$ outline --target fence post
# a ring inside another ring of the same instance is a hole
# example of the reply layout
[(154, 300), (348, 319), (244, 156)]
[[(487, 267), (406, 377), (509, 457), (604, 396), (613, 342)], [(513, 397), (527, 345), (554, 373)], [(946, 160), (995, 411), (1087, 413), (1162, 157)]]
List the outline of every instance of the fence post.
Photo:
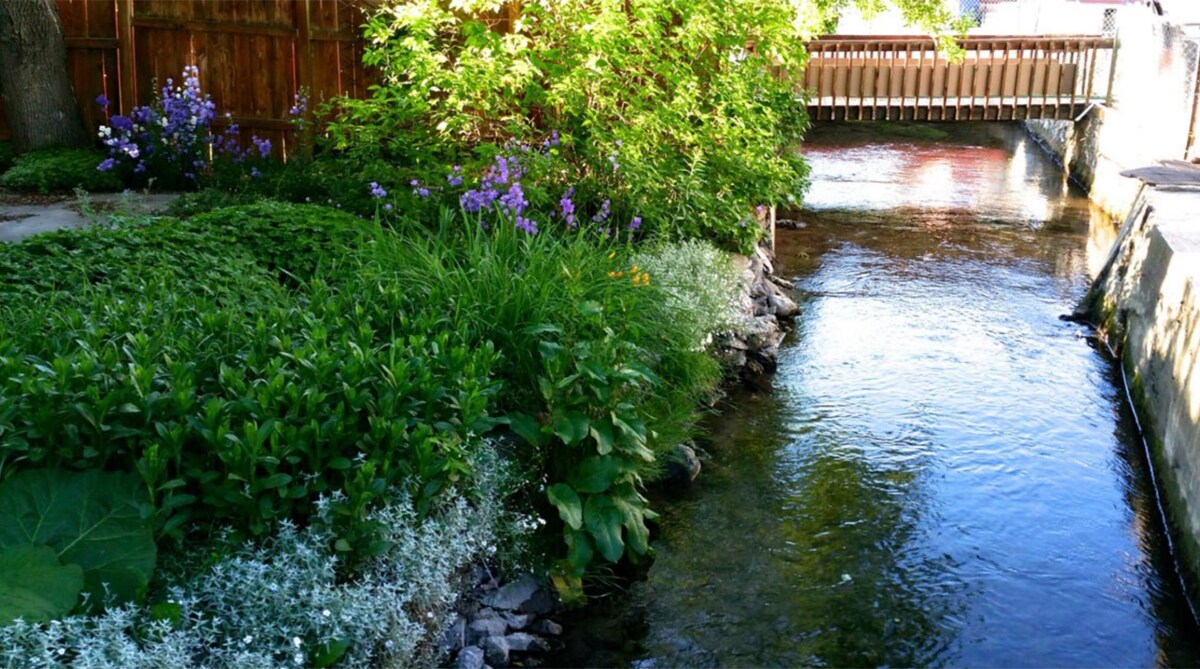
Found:
[[(315, 91), (313, 67), (311, 16), (311, 0), (294, 0), (294, 10), (296, 19), (297, 33), (295, 51), (297, 59), (297, 70), (296, 93), (303, 89), (311, 96)], [(304, 144), (296, 133), (292, 133), (293, 144), (305, 147), (301, 150), (307, 151), (311, 147)], [(305, 111), (305, 124), (311, 124), (313, 115), (312, 109)], [(291, 153), (291, 146), (286, 153)], [(312, 156), (303, 156), (307, 158)]]
[(119, 80), (119, 95), (120, 109), (123, 114), (128, 114), (133, 107), (137, 105), (137, 99), (134, 45), (134, 31), (133, 20), (134, 4), (133, 0), (114, 0), (116, 4), (116, 11), (118, 19), (117, 33), (118, 43), (118, 61), (120, 73)]
[(1197, 115), (1200, 114), (1200, 42), (1196, 42), (1196, 65), (1193, 69), (1194, 83), (1193, 97), (1191, 101), (1191, 110), (1187, 140), (1183, 159), (1188, 160), (1191, 156), (1192, 149), (1195, 144), (1195, 137), (1197, 122)]
[(1113, 107), (1115, 78), (1117, 70), (1118, 55), (1120, 48), (1120, 31), (1119, 27), (1114, 31), (1112, 52), (1109, 65), (1109, 74), (1105, 102), (1105, 106), (1109, 107)]

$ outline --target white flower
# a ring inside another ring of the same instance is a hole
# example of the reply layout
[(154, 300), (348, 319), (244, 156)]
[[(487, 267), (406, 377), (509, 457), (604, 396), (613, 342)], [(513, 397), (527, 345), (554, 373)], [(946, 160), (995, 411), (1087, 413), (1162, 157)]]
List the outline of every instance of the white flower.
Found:
[(296, 665), (302, 665), (304, 661), (304, 657), (302, 653), (298, 653), (294, 655), (293, 660)]
[(246, 645), (252, 642), (253, 638), (251, 635), (246, 635), (242, 640), (243, 645)]
[(327, 618), (331, 616), (331, 611), (328, 609), (324, 609), (322, 612), (322, 616)]
[(140, 155), (139, 148), (130, 146), (127, 151), (128, 155), (132, 158), (136, 158)]
[(297, 636), (292, 638), (292, 643), (296, 648), (300, 648), (302, 645), (302, 640)]

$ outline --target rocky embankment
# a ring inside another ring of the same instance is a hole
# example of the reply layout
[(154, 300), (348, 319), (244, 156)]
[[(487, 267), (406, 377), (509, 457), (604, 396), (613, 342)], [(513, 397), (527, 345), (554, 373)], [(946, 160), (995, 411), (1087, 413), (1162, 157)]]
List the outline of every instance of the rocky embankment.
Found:
[(760, 246), (751, 256), (735, 256), (735, 262), (743, 274), (743, 291), (738, 305), (747, 325), (742, 332), (725, 334), (718, 339), (716, 350), (730, 369), (740, 370), (738, 374), (742, 380), (754, 384), (765, 375), (773, 373), (776, 368), (779, 346), (790, 323), (801, 310), (789, 294), (791, 284), (775, 275), (773, 262), (768, 251)]
[(514, 666), (535, 667), (541, 665), (540, 658), (558, 647), (556, 639), (562, 632), (562, 626), (549, 618), (558, 608), (558, 598), (548, 587), (541, 584), (531, 575), (524, 574), (502, 585), (485, 575), (465, 602), (444, 640), (444, 647), (455, 659), (452, 666), (458, 669), (500, 668)]

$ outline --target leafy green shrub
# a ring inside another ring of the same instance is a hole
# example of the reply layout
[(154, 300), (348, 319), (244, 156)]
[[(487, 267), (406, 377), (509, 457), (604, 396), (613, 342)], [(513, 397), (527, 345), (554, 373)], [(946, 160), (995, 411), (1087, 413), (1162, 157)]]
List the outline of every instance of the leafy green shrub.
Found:
[(86, 149), (49, 148), (36, 150), (17, 157), (12, 168), (0, 175), (0, 186), (14, 190), (47, 194), (57, 192), (71, 192), (77, 188), (90, 192), (109, 192), (120, 191), (124, 187), (120, 179), (110, 173), (97, 170), (96, 166), (102, 160), (102, 154), (94, 150)]
[(667, 305), (672, 311), (679, 326), (690, 333), (688, 339), (697, 349), (707, 346), (713, 335), (722, 332), (742, 332), (746, 329), (745, 316), (737, 304), (743, 287), (742, 279), (730, 256), (710, 243), (702, 240), (687, 240), (640, 249), (634, 258), (635, 264), (654, 277), (657, 285), (666, 293)]
[(468, 342), (494, 342), (505, 362), (494, 371), (505, 388), (497, 403), (531, 448), (522, 456), (551, 486), (551, 502), (560, 509), (566, 552), (557, 574), (565, 596), (580, 596), (581, 579), (597, 554), (603, 560), (637, 559), (648, 551), (645, 519), (653, 517), (637, 490), (643, 478), (657, 475), (660, 455), (690, 434), (698, 401), (711, 393), (719, 377), (718, 365), (693, 343), (691, 333), (679, 328), (675, 304), (651, 275), (630, 265), (630, 249), (582, 235), (568, 238), (524, 234), (509, 223), (490, 219), (487, 231), (477, 221), (446, 212), (438, 237), (418, 236), (377, 244), (364, 271), (405, 286), (414, 304), (442, 305)]
[[(104, 249), (96, 258), (103, 271), (72, 280), (79, 294), (52, 301), (11, 286), (0, 323), (0, 474), (30, 467), (114, 468), (138, 471), (149, 493), (158, 532), (178, 536), (195, 522), (217, 519), (258, 534), (282, 518), (305, 517), (318, 497), (341, 490), (344, 550), (372, 550), (371, 530), (362, 519), (387, 488), (408, 481), (422, 510), (467, 472), (461, 449), (467, 435), (489, 430), (488, 407), (496, 388), (490, 376), (497, 354), (488, 346), (468, 346), (440, 312), (412, 305), (406, 286), (360, 278), (354, 268), (328, 273), (332, 282), (313, 277), (321, 250), (348, 257), (364, 223), (328, 208), (264, 205), (219, 212), (174, 228), (161, 223), (40, 238), (31, 247), (15, 246), (18, 271), (35, 277), (62, 266), (85, 271), (78, 248)], [(209, 266), (217, 270), (219, 289), (206, 290), (207, 275), (180, 285), (179, 274), (158, 271), (178, 258), (191, 265), (181, 275)], [(135, 243), (105, 247), (106, 234)], [(194, 250), (183, 246), (199, 236), (207, 240)], [(290, 289), (280, 284), (278, 276), (290, 277)]]
[(326, 207), (297, 205), (272, 202), (221, 209), (193, 217), (184, 225), (214, 242), (243, 249), (257, 262), (263, 264), (271, 271), (279, 271), (296, 280), (303, 281), (315, 276), (323, 262), (327, 266), (346, 262), (352, 249), (360, 247), (374, 232), (373, 226), (350, 214)]
[(616, 3), (593, 0), (524, 2), (511, 34), (492, 31), (478, 13), (498, 8), (499, 3), (478, 0), (449, 6), (434, 0), (398, 0), (374, 14), (365, 27), (368, 46), (364, 61), (383, 70), (382, 83), (369, 100), (342, 100), (342, 116), (330, 126), (332, 135), (345, 148), (377, 147), (408, 162), (439, 165), (438, 161), (468, 156), (481, 144), (498, 147), (509, 140), (537, 146), (558, 130), (577, 177), (616, 172), (616, 186), (604, 195), (617, 209), (642, 216), (653, 230), (673, 235), (704, 236), (747, 247), (760, 233), (748, 219), (755, 205), (785, 203), (803, 190), (806, 169), (795, 147), (807, 124), (793, 81), (775, 72), (799, 72), (805, 56), (795, 3), (785, 1), (656, 0)]

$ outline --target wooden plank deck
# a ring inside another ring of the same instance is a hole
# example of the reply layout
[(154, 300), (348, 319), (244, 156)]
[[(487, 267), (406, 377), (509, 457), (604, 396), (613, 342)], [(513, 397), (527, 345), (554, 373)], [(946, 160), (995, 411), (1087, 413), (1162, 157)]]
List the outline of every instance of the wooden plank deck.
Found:
[(800, 88), (812, 120), (976, 120), (1075, 119), (1090, 105), (1102, 99), (1095, 87), (1109, 82), (1108, 72), (1098, 72), (1098, 63), (1112, 63), (1113, 39), (1090, 35), (1071, 36), (1021, 37), (985, 36), (968, 38), (959, 42), (963, 52), (960, 58), (949, 59), (930, 38), (831, 36), (809, 42), (810, 57)]

